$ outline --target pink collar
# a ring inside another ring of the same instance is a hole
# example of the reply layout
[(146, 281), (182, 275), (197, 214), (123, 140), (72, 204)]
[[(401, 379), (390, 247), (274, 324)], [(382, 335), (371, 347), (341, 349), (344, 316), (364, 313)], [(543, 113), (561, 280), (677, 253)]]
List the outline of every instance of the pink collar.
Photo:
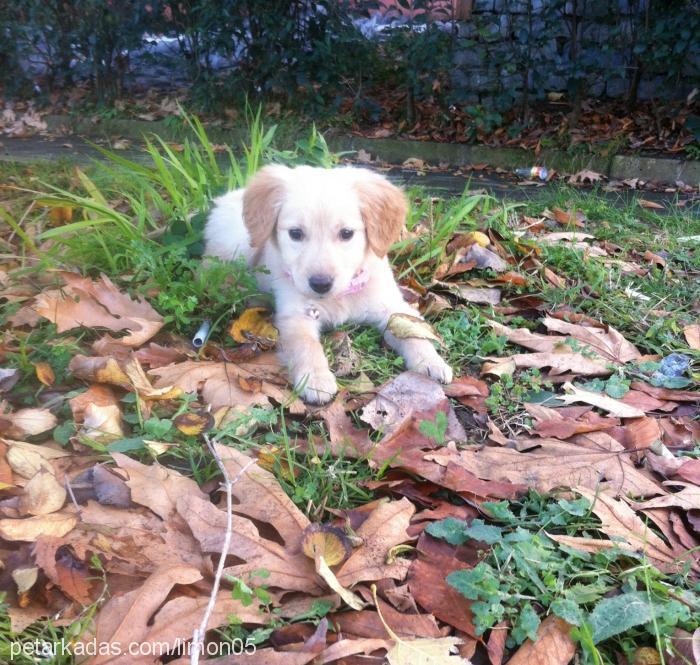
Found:
[(340, 296), (357, 294), (368, 284), (370, 278), (369, 271), (362, 267), (354, 276), (346, 289), (339, 294)]

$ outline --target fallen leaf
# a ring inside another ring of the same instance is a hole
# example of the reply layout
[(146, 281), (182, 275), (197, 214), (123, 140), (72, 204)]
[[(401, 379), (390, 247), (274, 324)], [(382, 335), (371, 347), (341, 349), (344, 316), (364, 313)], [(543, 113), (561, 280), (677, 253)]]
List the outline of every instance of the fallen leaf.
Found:
[[(199, 362), (190, 361), (152, 369), (147, 373), (159, 377), (155, 383), (156, 388), (171, 386), (179, 387), (184, 393), (196, 393), (201, 387), (203, 400), (215, 411), (223, 407), (243, 409), (253, 406), (268, 406), (270, 403), (266, 391), (274, 399), (284, 402), (291, 399), (291, 392), (283, 387), (286, 383), (286, 376), (275, 354), (264, 354), (250, 362), (233, 363), (206, 361)], [(261, 380), (261, 392), (248, 392), (241, 387), (239, 381), (241, 377), (249, 381)]]
[(8, 413), (0, 413), (0, 435), (13, 438), (22, 438), (41, 434), (56, 427), (58, 423), (57, 419), (48, 409), (34, 408), (27, 408)]
[(54, 513), (22, 519), (14, 519), (10, 518), (0, 519), (0, 537), (10, 541), (18, 541), (35, 542), (39, 536), (54, 536), (59, 537), (63, 536), (73, 529), (78, 522), (78, 518), (74, 514)]
[(424, 411), (433, 411), (441, 407), (448, 417), (447, 437), (455, 440), (465, 440), (466, 432), (457, 419), (442, 386), (424, 375), (413, 372), (404, 372), (381, 388), (374, 399), (363, 408), (360, 418), (374, 429), (382, 432), (387, 436), (399, 429), (417, 409)]
[(636, 509), (641, 510), (654, 508), (677, 507), (686, 510), (700, 509), (700, 487), (694, 484), (682, 483), (675, 481), (667, 481), (664, 485), (670, 485), (683, 487), (680, 491), (666, 494), (663, 496), (654, 498), (644, 502), (634, 504)]
[(508, 661), (508, 665), (567, 665), (573, 658), (576, 652), (576, 646), (570, 635), (572, 626), (553, 614), (544, 619), (537, 630), (537, 639), (534, 643), (528, 639), (515, 653)]
[(664, 206), (656, 202), (641, 198), (638, 200), (638, 204), (642, 207), (646, 209), (659, 210), (663, 210)]
[(601, 530), (621, 548), (628, 548), (645, 553), (657, 566), (666, 571), (677, 571), (683, 566), (683, 562), (677, 555), (622, 499), (618, 500), (606, 493), (594, 488), (584, 487), (574, 487), (575, 491), (588, 499), (591, 505), (591, 510), (601, 521)]
[(508, 362), (515, 368), (535, 368), (540, 369), (550, 367), (552, 375), (571, 373), (583, 376), (608, 376), (612, 371), (602, 359), (593, 358), (578, 352), (555, 352), (541, 352), (525, 354), (518, 354), (503, 358), (487, 357), (487, 360), (495, 364), (482, 367), (481, 373), (497, 374), (495, 370), (501, 371), (498, 375), (502, 375), (501, 366), (507, 366)]
[(18, 369), (14, 368), (0, 368), (0, 392), (6, 392), (12, 389), (20, 379), (20, 373)]
[[(594, 489), (600, 486), (601, 478), (607, 479), (616, 494), (635, 496), (652, 496), (665, 493), (659, 486), (634, 466), (623, 446), (603, 431), (579, 435), (567, 442), (551, 439), (531, 439), (534, 449), (524, 452), (502, 447), (486, 447), (478, 451), (466, 450), (460, 452), (461, 463), (479, 478), (491, 481), (507, 481), (536, 488), (539, 492), (547, 492), (559, 487), (571, 487), (579, 485)], [(521, 446), (528, 442), (520, 439)]]
[(171, 520), (177, 513), (177, 502), (184, 496), (192, 496), (203, 500), (207, 498), (194, 481), (172, 469), (167, 469), (156, 462), (149, 465), (143, 464), (121, 453), (113, 453), (112, 456), (118, 467), (126, 472), (128, 478), (124, 481), (130, 490), (130, 496), (132, 501), (147, 508), (164, 520)]
[(497, 272), (505, 272), (508, 268), (508, 263), (497, 254), (478, 243), (474, 242), (469, 248), (462, 261), (466, 263), (474, 261), (477, 267), (481, 269), (488, 268)]
[(124, 364), (123, 369), (134, 389), (140, 397), (145, 400), (167, 400), (176, 398), (182, 395), (182, 391), (179, 387), (169, 386), (154, 388), (145, 373), (137, 357), (133, 354)]
[(603, 175), (594, 171), (588, 169), (584, 169), (569, 177), (568, 182), (571, 184), (591, 184), (602, 181), (605, 177)]
[(187, 436), (198, 436), (212, 428), (214, 425), (214, 420), (210, 413), (206, 412), (189, 412), (178, 415), (173, 421), (177, 429)]
[(640, 352), (615, 329), (609, 325), (604, 329), (576, 324), (550, 317), (545, 317), (543, 324), (550, 330), (564, 334), (582, 343), (607, 360), (620, 364), (638, 360), (641, 356)]
[(50, 365), (46, 362), (39, 362), (34, 364), (35, 370), (36, 375), (38, 380), (45, 386), (52, 386), (55, 381), (55, 375), (53, 370)]
[(409, 560), (398, 558), (392, 563), (386, 563), (390, 552), (394, 546), (404, 543), (408, 540), (407, 529), (415, 508), (411, 502), (404, 498), (398, 501), (382, 503), (370, 515), (355, 533), (362, 539), (363, 546), (356, 549), (338, 571), (336, 575), (339, 582), (346, 587), (359, 582), (388, 578), (397, 579), (404, 579), (410, 565)]
[(254, 342), (262, 349), (267, 350), (272, 348), (276, 343), (278, 336), (278, 331), (271, 322), (271, 313), (264, 307), (247, 308), (240, 317), (233, 322), (230, 328), (229, 333), (236, 342), (243, 343)]
[(610, 415), (623, 418), (636, 418), (644, 416), (644, 411), (603, 394), (591, 392), (577, 387), (568, 382), (562, 385), (567, 394), (557, 396), (558, 399), (568, 404), (579, 402), (590, 404), (610, 413)]
[(89, 387), (86, 391), (68, 400), (73, 416), (73, 420), (78, 424), (82, 423), (85, 417), (85, 412), (89, 405), (93, 404), (100, 407), (109, 406), (118, 406), (119, 401), (113, 390), (109, 387), (104, 385), (94, 384)]
[(86, 437), (93, 440), (105, 442), (124, 437), (124, 431), (122, 427), (122, 415), (120, 407), (116, 404), (102, 406), (92, 403), (85, 408), (83, 421), (80, 433)]
[(387, 325), (387, 329), (391, 334), (400, 339), (412, 338), (423, 339), (434, 341), (444, 348), (445, 345), (443, 341), (430, 324), (420, 317), (398, 313), (390, 316)]
[(72, 273), (62, 272), (61, 275), (66, 285), (62, 289), (45, 291), (36, 296), (34, 307), (37, 313), (56, 324), (59, 333), (78, 327), (105, 328), (116, 332), (126, 330), (129, 334), (119, 339), (119, 343), (132, 347), (141, 346), (158, 332), (163, 325), (163, 318), (143, 299), (134, 300), (127, 295), (120, 293), (114, 284), (104, 275), (97, 282)]
[(684, 327), (683, 332), (684, 336), (690, 348), (696, 350), (700, 350), (700, 324), (694, 324)]
[(111, 357), (90, 357), (79, 354), (72, 358), (69, 364), (69, 369), (74, 376), (89, 382), (94, 382), (106, 384), (110, 384), (129, 389), (131, 385), (129, 378), (124, 372), (116, 359)]
[(48, 470), (42, 467), (24, 487), (24, 492), (20, 499), (20, 510), (31, 515), (44, 515), (55, 512), (61, 509), (65, 502), (67, 493), (65, 487), (58, 482), (53, 474)]

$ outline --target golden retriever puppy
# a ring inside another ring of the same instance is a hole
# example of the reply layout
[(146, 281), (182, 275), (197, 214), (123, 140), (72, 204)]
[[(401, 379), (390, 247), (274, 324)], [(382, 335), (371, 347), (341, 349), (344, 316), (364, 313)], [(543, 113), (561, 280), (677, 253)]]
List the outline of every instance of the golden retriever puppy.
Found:
[(452, 370), (428, 340), (416, 338), (399, 339), (385, 329), (390, 316), (395, 313), (418, 314), (404, 299), (393, 277), (387, 254), (390, 245), (398, 239), (405, 222), (407, 202), (402, 192), (382, 176), (361, 168), (322, 169), (303, 166), (294, 169), (272, 164), (260, 170), (246, 188), (230, 192), (217, 199), (205, 227), (205, 254), (228, 260), (241, 256), (251, 265), (262, 265), (270, 272), (259, 277), (259, 287), (275, 295), (275, 324), (279, 331), (279, 349), (292, 381), (308, 403), (327, 403), (337, 391), (337, 384), (324, 353), (320, 338), (321, 331), (350, 321), (373, 324), (383, 333), (386, 343), (403, 357), (407, 368), (427, 375), (444, 383), (452, 382)]

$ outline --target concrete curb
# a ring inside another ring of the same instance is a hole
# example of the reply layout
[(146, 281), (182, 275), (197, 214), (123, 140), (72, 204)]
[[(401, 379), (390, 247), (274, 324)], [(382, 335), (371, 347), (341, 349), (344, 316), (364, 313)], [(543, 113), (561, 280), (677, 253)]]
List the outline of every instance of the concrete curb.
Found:
[[(326, 132), (326, 140), (333, 151), (364, 150), (374, 158), (399, 165), (409, 158), (418, 158), (431, 165), (444, 164), (455, 167), (484, 163), (490, 166), (508, 169), (543, 164), (561, 173), (570, 174), (587, 168), (616, 180), (638, 178), (663, 184), (674, 184), (679, 181), (694, 187), (700, 187), (700, 161), (685, 160), (674, 158), (619, 154), (605, 157), (600, 155), (573, 155), (561, 150), (543, 149), (537, 156), (531, 151), (515, 148), (500, 148), (481, 145), (429, 142), (394, 139), (373, 139), (336, 132)], [(156, 133), (168, 141), (180, 141), (192, 133), (183, 123), (164, 120), (148, 121), (133, 119), (105, 119), (98, 122), (65, 115), (45, 117), (49, 129), (55, 131), (61, 129), (88, 137), (123, 137), (137, 139)], [(207, 131), (213, 143), (237, 144), (245, 139), (246, 133), (243, 129), (208, 126)], [(291, 147), (291, 137), (287, 142), (281, 148)]]

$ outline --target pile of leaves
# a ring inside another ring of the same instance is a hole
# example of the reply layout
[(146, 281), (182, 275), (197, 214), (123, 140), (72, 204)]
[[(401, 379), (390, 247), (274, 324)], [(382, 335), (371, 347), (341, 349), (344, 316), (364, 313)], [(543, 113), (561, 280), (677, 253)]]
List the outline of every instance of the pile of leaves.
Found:
[[(72, 655), (91, 654), (95, 663), (189, 662), (193, 635), (206, 616), (204, 655), (225, 655), (227, 663), (358, 663), (382, 657), (392, 664), (476, 662), (565, 665), (578, 653), (583, 662), (699, 662), (700, 486), (697, 300), (673, 311), (628, 285), (625, 296), (640, 318), (623, 334), (601, 291), (614, 279), (662, 280), (669, 291), (699, 275), (692, 244), (684, 257), (620, 247), (599, 235), (581, 212), (554, 208), (534, 217), (506, 210), (506, 224), (494, 224), (485, 199), (465, 197), (446, 210), (430, 199), (418, 202), (411, 228), (392, 254), (407, 299), (436, 324), (435, 330), (409, 317), (392, 320), (393, 334), (432, 338), (455, 366), (457, 378), (448, 387), (391, 365), (385, 374), (367, 364), (368, 352), (341, 330), (328, 338), (329, 353), (343, 389), (329, 406), (311, 409), (298, 399), (274, 353), (276, 333), (263, 307), (238, 312), (228, 334), (214, 333), (200, 349), (174, 330), (152, 303), (160, 301), (151, 283), (141, 296), (133, 275), (82, 275), (72, 271), (37, 272), (11, 263), (2, 274), (2, 297), (9, 308), (0, 355), (0, 539), (3, 603), (9, 621), (0, 636), (4, 656), (19, 639), (66, 643)], [(573, 256), (586, 271), (603, 270), (603, 282), (593, 285), (566, 268)], [(653, 337), (655, 317), (674, 322), (674, 341)], [(484, 325), (472, 354), (466, 332), (476, 320)], [(461, 223), (477, 209), (483, 224), (468, 231)], [(119, 651), (131, 643), (145, 646), (138, 655)], [(27, 345), (41, 332), (44, 346), (36, 352)]]

